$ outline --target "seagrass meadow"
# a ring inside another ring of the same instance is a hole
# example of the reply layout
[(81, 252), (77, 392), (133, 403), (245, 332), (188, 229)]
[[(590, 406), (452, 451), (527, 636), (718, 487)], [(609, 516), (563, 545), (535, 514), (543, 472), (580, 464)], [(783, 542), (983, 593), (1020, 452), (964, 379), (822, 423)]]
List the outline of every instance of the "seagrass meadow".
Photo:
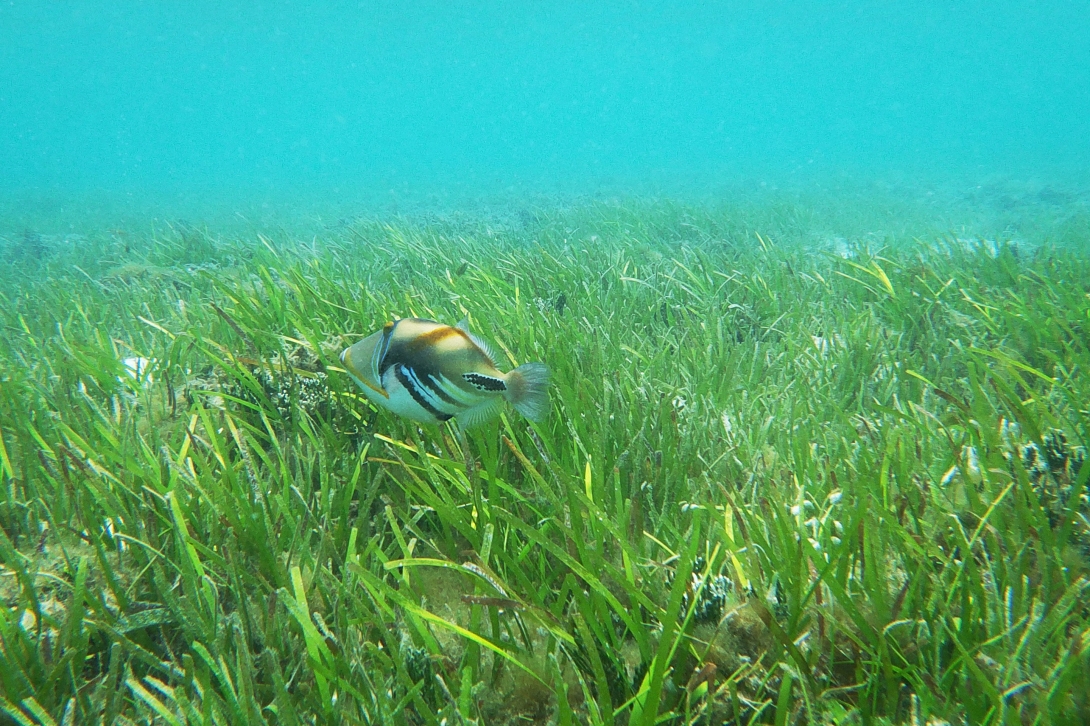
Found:
[[(854, 206), (833, 216), (801, 203), (725, 206), (634, 199), (534, 206), (499, 214), (404, 215), (345, 220), (305, 235), (274, 227), (229, 232), (180, 223), (67, 237), (29, 231), (5, 236), (0, 283), (0, 721), (21, 724), (779, 724), (1061, 724), (1090, 720), (1090, 505), (1086, 448), (1090, 432), (1090, 216), (1075, 214), (1044, 232), (992, 235), (892, 220), (880, 210)], [(552, 369), (549, 415), (533, 424), (513, 412), (469, 432), (419, 426), (372, 407), (340, 367), (339, 352), (396, 316), (468, 322), (501, 351), (501, 369), (540, 359)]]

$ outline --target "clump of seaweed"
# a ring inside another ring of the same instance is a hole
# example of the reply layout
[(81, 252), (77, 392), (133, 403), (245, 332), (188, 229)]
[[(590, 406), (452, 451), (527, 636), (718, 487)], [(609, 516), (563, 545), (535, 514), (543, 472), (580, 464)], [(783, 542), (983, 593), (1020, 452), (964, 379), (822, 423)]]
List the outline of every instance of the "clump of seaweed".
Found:
[(20, 249), (23, 254), (34, 259), (40, 259), (47, 252), (47, 247), (40, 233), (28, 229), (24, 231), (22, 244)]
[(316, 420), (330, 421), (346, 412), (329, 384), (327, 372), (319, 369), (318, 358), (304, 349), (297, 349), (283, 359), (278, 354), (265, 361), (246, 359), (239, 361), (247, 374), (240, 374), (238, 370), (219, 371), (216, 377), (216, 387), (230, 400), (242, 401), (250, 410), (267, 408), (282, 425), (290, 428), (301, 414)]
[(1074, 527), (1073, 536), (1078, 543), (1085, 557), (1090, 561), (1090, 488), (1085, 484), (1079, 486), (1080, 477), (1087, 458), (1085, 447), (1071, 445), (1061, 429), (1051, 429), (1043, 434), (1039, 445), (1034, 442), (1025, 443), (1020, 449), (1021, 464), (1028, 474), (1040, 504), (1047, 514), (1050, 525), (1055, 529), (1074, 514)]
[[(689, 612), (692, 595), (696, 595), (695, 603), (692, 608), (692, 619), (695, 624), (716, 623), (721, 619), (728, 600), (734, 593), (734, 585), (732, 579), (721, 573), (714, 574), (706, 571), (708, 563), (702, 554), (694, 561), (689, 584), (682, 598), (681, 611)], [(672, 587), (675, 574), (672, 570), (667, 576), (666, 588)]]
[(40, 262), (55, 252), (54, 245), (47, 241), (46, 237), (33, 229), (25, 229), (21, 235), (7, 240), (5, 246), (5, 255), (11, 262), (23, 262), (31, 264)]
[(403, 637), (401, 644), (401, 656), (408, 678), (414, 683), (419, 684), (421, 695), (427, 704), (433, 708), (437, 707), (436, 696), (436, 686), (435, 671), (432, 659), (426, 649), (415, 646), (408, 637)]
[[(326, 382), (327, 377), (325, 373), (315, 373), (305, 376), (297, 374), (275, 372), (267, 368), (258, 368), (253, 371), (253, 375), (266, 399), (272, 404), (273, 409), (281, 419), (289, 422), (302, 412), (316, 418), (328, 418), (331, 411), (333, 396)], [(222, 386), (222, 390), (231, 396), (255, 405), (261, 404), (261, 397), (250, 388), (233, 379)]]

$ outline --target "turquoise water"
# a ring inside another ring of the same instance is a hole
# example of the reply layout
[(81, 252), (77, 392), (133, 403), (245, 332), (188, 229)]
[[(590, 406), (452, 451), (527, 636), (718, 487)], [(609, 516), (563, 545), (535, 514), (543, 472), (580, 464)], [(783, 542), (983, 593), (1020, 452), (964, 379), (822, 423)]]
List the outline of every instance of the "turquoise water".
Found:
[(13, 2), (0, 6), (0, 198), (26, 200), (101, 197), (147, 202), (272, 200), (277, 203), (461, 194), (627, 191), (820, 184), (848, 178), (970, 185), (1012, 179), (1040, 185), (1081, 185), (1090, 159), (1090, 3), (1079, 0), (1056, 2), (827, 2), (576, 3), (558, 2), (273, 3)]
[[(1090, 1), (623, 2), (0, 0), (0, 723), (147, 723), (638, 724), (1090, 724), (1090, 346)], [(500, 391), (520, 405), (470, 431), (429, 422)], [(465, 324), (502, 353), (493, 359), (462, 335), (405, 318)], [(375, 356), (373, 335), (395, 319), (401, 333)]]

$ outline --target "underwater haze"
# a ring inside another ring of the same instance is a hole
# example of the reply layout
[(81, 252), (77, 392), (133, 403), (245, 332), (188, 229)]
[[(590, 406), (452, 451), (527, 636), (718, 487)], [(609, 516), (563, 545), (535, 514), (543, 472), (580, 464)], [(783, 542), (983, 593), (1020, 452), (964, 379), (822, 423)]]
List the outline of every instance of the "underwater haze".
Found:
[(590, 193), (598, 190), (697, 189), (735, 183), (806, 184), (836, 178), (980, 181), (1001, 178), (1080, 182), (1090, 157), (1090, 4), (1082, 0), (1043, 2), (647, 2), (181, 3), (12, 0), (0, 8), (0, 190), (6, 194), (76, 197), (87, 192), (126, 195), (135, 201), (214, 193), (220, 202), (269, 194), (285, 202), (334, 197), (365, 198), (394, 191), (416, 195), (521, 190)]
[(1090, 725), (1090, 1), (935, 0), (674, 2), (281, 2), (0, 0), (0, 724), (549, 726)]

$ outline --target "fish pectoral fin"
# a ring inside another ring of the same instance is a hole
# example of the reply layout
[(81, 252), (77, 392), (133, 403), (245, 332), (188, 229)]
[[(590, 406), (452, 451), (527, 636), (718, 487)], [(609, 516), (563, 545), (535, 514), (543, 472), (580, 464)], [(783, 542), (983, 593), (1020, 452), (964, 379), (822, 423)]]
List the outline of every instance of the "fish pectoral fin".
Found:
[(483, 402), (456, 415), (455, 418), (458, 424), (461, 429), (468, 429), (484, 423), (498, 416), (503, 406), (503, 399), (499, 395), (488, 399)]

